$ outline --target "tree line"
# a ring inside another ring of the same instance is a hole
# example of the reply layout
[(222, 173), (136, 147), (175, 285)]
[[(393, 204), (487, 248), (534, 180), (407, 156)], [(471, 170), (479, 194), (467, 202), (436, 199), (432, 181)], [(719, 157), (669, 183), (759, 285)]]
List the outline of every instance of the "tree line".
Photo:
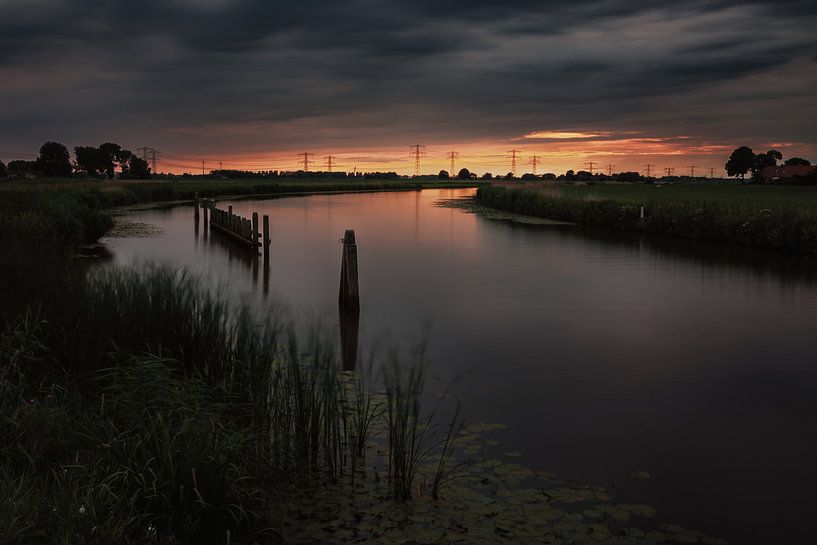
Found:
[[(751, 180), (757, 182), (762, 181), (762, 171), (767, 167), (773, 167), (778, 166), (778, 161), (782, 160), (783, 156), (780, 151), (773, 149), (769, 150), (764, 153), (755, 153), (749, 146), (741, 146), (734, 150), (730, 156), (725, 166), (728, 175), (745, 179), (746, 174), (751, 172)], [(805, 159), (798, 157), (793, 157), (784, 161), (784, 166), (811, 166), (811, 162)]]
[(34, 160), (14, 160), (5, 165), (0, 160), (0, 177), (71, 177), (114, 178), (118, 170), (119, 178), (140, 179), (149, 179), (151, 174), (148, 162), (117, 144), (108, 142), (97, 146), (78, 146), (74, 148), (74, 158), (72, 162), (68, 149), (61, 142), (47, 141), (40, 147), (38, 157)]

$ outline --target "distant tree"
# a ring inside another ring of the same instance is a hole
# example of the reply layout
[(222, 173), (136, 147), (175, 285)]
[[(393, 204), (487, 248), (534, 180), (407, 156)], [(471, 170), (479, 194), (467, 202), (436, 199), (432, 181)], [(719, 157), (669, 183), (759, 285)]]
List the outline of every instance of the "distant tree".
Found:
[(471, 173), (468, 168), (463, 168), (458, 172), (457, 177), (459, 179), (471, 179)]
[(481, 178), (484, 180), (489, 180), (493, 178), (493, 177), (492, 173), (488, 172), (487, 172), (483, 174)]
[(7, 174), (7, 172), (5, 164), (0, 160), (0, 178), (6, 178)]
[(539, 179), (539, 177), (531, 173), (526, 173), (521, 176), (522, 181), (523, 180), (528, 181), (535, 180)]
[(764, 168), (772, 166), (777, 166), (777, 161), (782, 159), (782, 153), (776, 150), (770, 150), (763, 154), (759, 154), (755, 155), (753, 165), (751, 169), (754, 181), (758, 181)]
[(787, 166), (811, 166), (811, 162), (805, 159), (797, 157), (793, 157), (788, 159), (783, 163)]
[(96, 177), (102, 177), (106, 171), (107, 165), (107, 155), (98, 148), (90, 146), (78, 146), (74, 148), (75, 155), (76, 171), (84, 173), (89, 176)]
[(514, 176), (512, 172), (508, 172), (505, 176), (505, 179), (510, 180), (514, 179)]
[(441, 170), (438, 174), (438, 178), (442, 180), (446, 180), (450, 179), (450, 177), (449, 173), (445, 170)]
[(565, 172), (565, 179), (570, 180), (574, 180), (575, 178), (575, 173), (572, 169)]
[(731, 176), (745, 178), (745, 174), (750, 171), (755, 163), (755, 155), (752, 149), (746, 146), (741, 146), (733, 151), (725, 166), (728, 175)]
[(41, 146), (39, 152), (39, 156), (37, 160), (37, 168), (45, 177), (70, 177), (72, 170), (69, 152), (63, 144), (56, 142), (48, 141)]
[(541, 176), (541, 179), (546, 180), (555, 180), (557, 179), (557, 175), (554, 173), (546, 173)]
[(8, 163), (7, 168), (7, 173), (9, 177), (17, 177), (29, 175), (37, 175), (37, 161), (17, 160), (13, 160)]
[(123, 169), (123, 177), (135, 179), (150, 179), (151, 175), (150, 169), (147, 161), (135, 155), (131, 155), (126, 166)]
[(102, 144), (98, 148), (104, 158), (104, 172), (108, 178), (113, 178), (117, 166), (124, 171), (128, 169), (128, 161), (133, 154), (129, 150), (121, 148), (121, 146), (111, 142)]

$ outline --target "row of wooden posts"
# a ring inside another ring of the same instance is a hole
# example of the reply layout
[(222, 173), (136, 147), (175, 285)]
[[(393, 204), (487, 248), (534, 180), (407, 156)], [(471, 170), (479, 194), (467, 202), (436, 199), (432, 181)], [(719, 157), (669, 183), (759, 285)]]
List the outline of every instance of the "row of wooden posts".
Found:
[[(357, 358), (357, 341), (360, 305), (356, 238), (354, 230), (346, 230), (340, 242), (343, 245), (339, 294), (339, 306), (343, 363), (345, 369), (353, 369)], [(194, 217), (197, 230), (202, 215), (204, 225), (224, 234), (234, 241), (249, 249), (257, 258), (259, 245), (263, 247), (265, 266), (268, 266), (271, 241), (270, 237), (269, 216), (263, 215), (262, 232), (259, 233), (259, 213), (252, 213), (252, 219), (244, 218), (233, 213), (233, 207), (229, 205), (227, 211), (217, 208), (213, 199), (200, 199), (196, 193), (194, 201)]]
[(269, 215), (264, 215), (262, 225), (263, 231), (259, 233), (259, 213), (253, 213), (252, 218), (245, 218), (233, 213), (233, 207), (229, 205), (227, 210), (220, 209), (215, 206), (215, 201), (211, 199), (200, 199), (196, 193), (194, 201), (194, 216), (197, 226), (202, 215), (205, 227), (209, 224), (210, 228), (224, 233), (235, 241), (244, 245), (256, 252), (259, 246), (263, 247), (264, 257), (269, 258), (270, 240)]

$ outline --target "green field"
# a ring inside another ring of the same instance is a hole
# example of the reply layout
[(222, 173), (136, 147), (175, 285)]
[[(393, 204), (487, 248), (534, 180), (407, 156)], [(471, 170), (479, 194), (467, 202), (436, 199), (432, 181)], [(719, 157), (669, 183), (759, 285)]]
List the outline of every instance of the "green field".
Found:
[(534, 184), (504, 184), (479, 187), (476, 197), (480, 204), (503, 211), (600, 227), (669, 235), (698, 240), (723, 242), (778, 249), (792, 253), (817, 255), (817, 187), (722, 185), (672, 185), (622, 184), (561, 186)]
[(449, 181), (398, 179), (321, 179), (273, 178), (239, 179), (201, 178), (169, 180), (145, 180), (52, 179), (43, 178), (31, 180), (10, 180), (0, 183), (0, 196), (7, 199), (23, 194), (28, 195), (45, 193), (79, 195), (86, 201), (91, 199), (96, 206), (108, 207), (160, 201), (191, 200), (196, 193), (205, 197), (224, 196), (275, 195), (297, 193), (331, 192), (397, 191), (431, 188), (453, 188), (476, 187), (480, 183), (476, 181)]
[(634, 184), (606, 184), (604, 185), (584, 185), (560, 186), (559, 191), (566, 197), (586, 197), (626, 202), (642, 203), (659, 200), (683, 202), (707, 202), (723, 204), (752, 205), (767, 207), (817, 208), (817, 186), (775, 186), (724, 184), (684, 184), (668, 185)]

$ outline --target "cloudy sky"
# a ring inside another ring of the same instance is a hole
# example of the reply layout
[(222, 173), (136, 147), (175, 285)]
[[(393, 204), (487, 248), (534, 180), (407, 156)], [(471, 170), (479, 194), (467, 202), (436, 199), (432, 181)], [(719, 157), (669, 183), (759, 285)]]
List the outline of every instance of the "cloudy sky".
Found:
[(422, 170), (432, 173), (448, 164), (444, 154), (453, 149), (461, 154), (457, 164), (477, 171), (508, 172), (507, 150), (521, 150), (520, 173), (534, 154), (540, 158), (539, 172), (582, 168), (589, 161), (618, 170), (644, 170), (645, 163), (685, 171), (690, 164), (721, 169), (731, 149), (743, 143), (762, 150), (775, 146), (787, 156), (817, 157), (817, 2), (808, 1), (504, 0), (325, 1), (221, 0), (0, 0), (0, 159), (32, 158), (42, 141), (55, 139), (69, 146), (115, 141), (131, 149), (149, 145), (164, 152), (163, 170), (182, 171), (209, 168), (288, 169), (296, 169), (298, 152), (315, 152), (316, 169), (330, 153), (343, 168), (413, 171), (409, 145), (427, 145)]

